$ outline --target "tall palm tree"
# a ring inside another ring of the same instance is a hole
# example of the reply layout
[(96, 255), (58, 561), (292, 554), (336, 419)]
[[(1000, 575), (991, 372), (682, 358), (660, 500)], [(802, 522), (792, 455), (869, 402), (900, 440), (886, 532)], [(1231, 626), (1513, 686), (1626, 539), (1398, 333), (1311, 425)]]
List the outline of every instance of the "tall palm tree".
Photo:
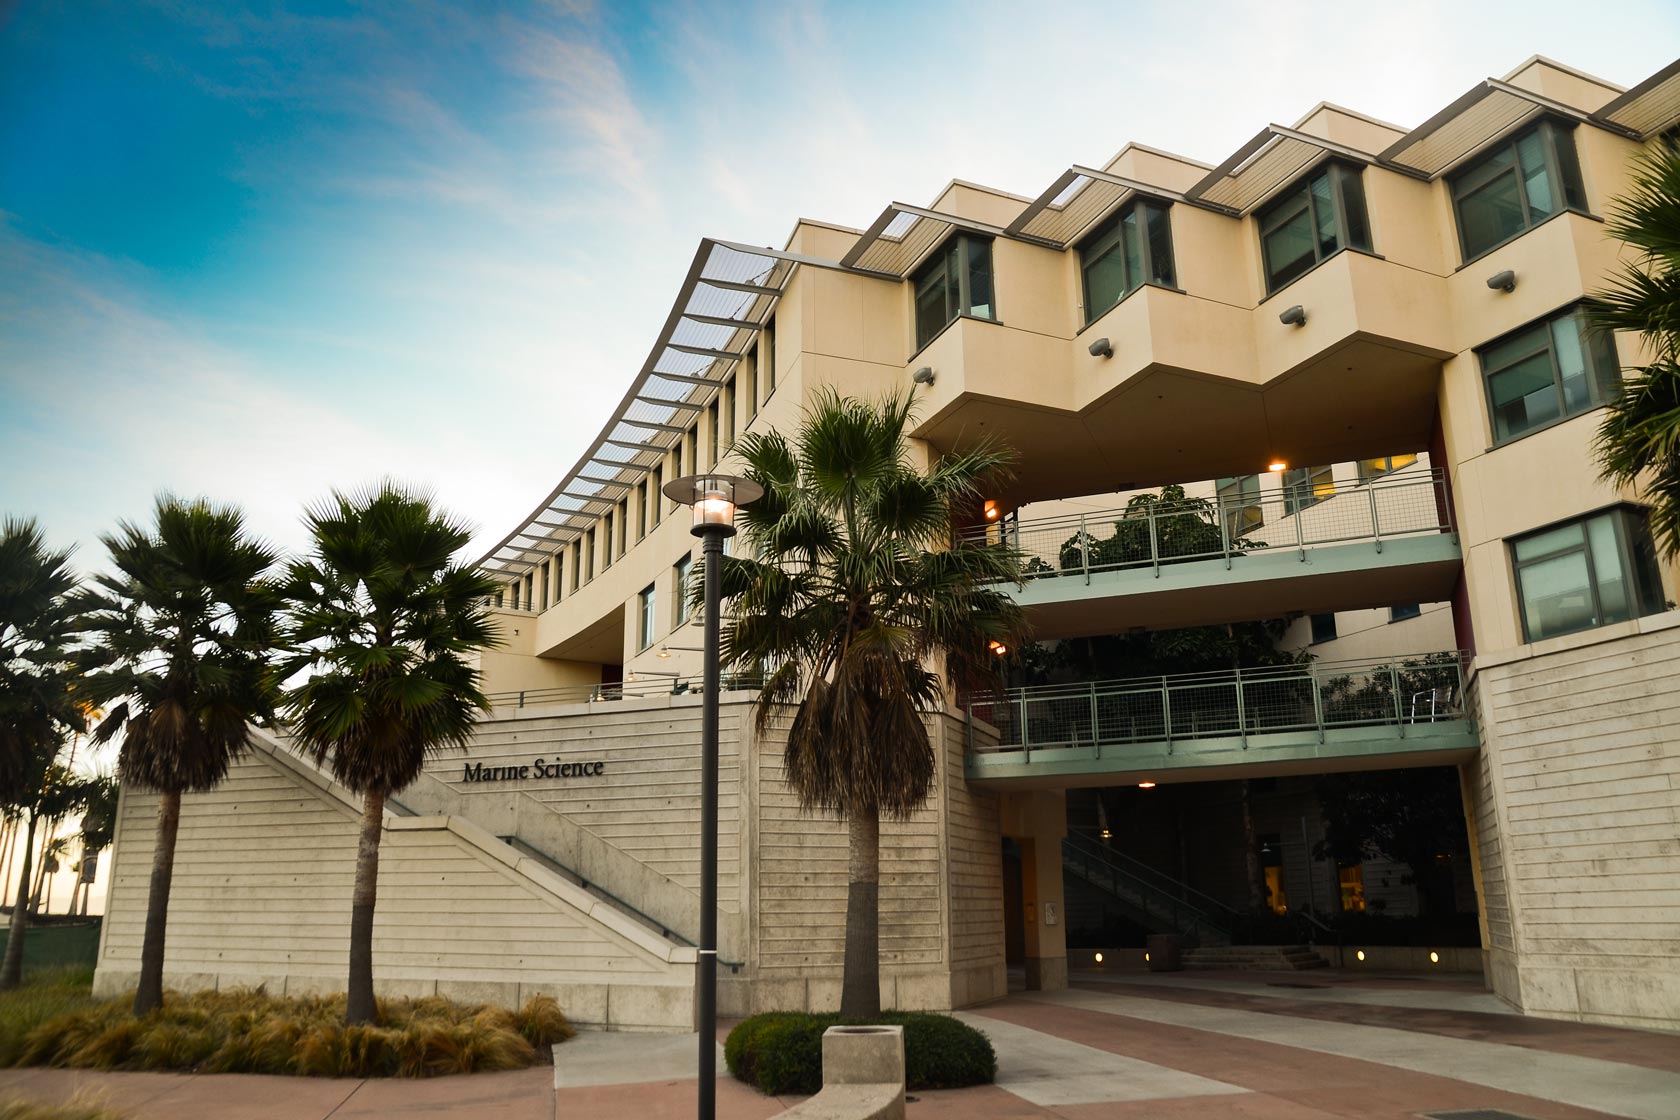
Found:
[[(69, 550), (50, 551), (35, 521), (8, 517), (0, 522), (0, 802), (15, 819), (27, 813), (28, 823), (21, 853), (21, 871), (4, 959), (0, 963), (0, 991), (21, 983), (24, 939), (35, 832), (40, 814), (35, 803), (50, 766), (66, 737), (85, 729), (85, 711), (74, 694), (74, 679), (69, 663), (80, 616), (73, 594), (77, 581), (69, 566)], [(14, 825), (11, 844), (17, 844)]]
[(485, 603), (499, 586), (489, 576), (452, 560), (471, 537), (468, 527), (433, 507), (430, 496), (386, 483), (362, 493), (334, 495), (305, 515), (313, 540), (310, 556), (291, 565), (288, 583), (292, 601), (290, 637), (297, 651), (286, 667), (286, 675), (308, 674), (284, 699), (290, 727), (303, 749), (364, 800), (352, 901), (347, 1022), (369, 1023), (375, 1018), (372, 966), (372, 937), (385, 800), (412, 782), (432, 754), (467, 745), (477, 714), (489, 709), (472, 656), (500, 641)]
[(837, 812), (847, 821), (849, 867), (842, 1014), (863, 1017), (879, 1014), (879, 823), (882, 815), (902, 819), (926, 804), (938, 767), (923, 716), (938, 709), (947, 694), (937, 664), (960, 690), (996, 685), (1000, 671), (992, 642), (1014, 650), (1023, 627), (1020, 611), (996, 585), (1020, 580), (1019, 555), (1007, 546), (965, 540), (954, 535), (954, 516), (981, 506), (983, 485), (1007, 473), (1014, 456), (989, 443), (946, 457), (925, 473), (913, 468), (906, 432), (914, 410), (910, 393), (871, 402), (843, 399), (831, 391), (816, 397), (792, 440), (776, 432), (746, 434), (734, 447), (766, 495), (741, 511), (747, 556), (727, 558), (722, 567), (722, 593), (730, 597), (732, 617), (721, 638), (729, 664), (772, 667), (756, 707), (756, 721), (762, 733), (786, 706), (796, 706), (785, 750), (788, 778), (805, 809)]
[(92, 704), (112, 705), (93, 733), (96, 744), (123, 734), (116, 774), (126, 786), (160, 793), (154, 854), (134, 1014), (144, 1015), (161, 1005), (168, 904), (183, 792), (213, 789), (247, 746), (247, 724), (272, 720), (275, 694), (272, 666), (278, 589), (266, 577), (277, 553), (246, 533), (242, 513), (235, 507), (162, 495), (156, 500), (154, 529), (123, 522), (116, 533), (102, 537), (113, 568), (82, 596), (92, 643), (77, 659), (84, 674), (77, 689)]
[(1680, 143), (1661, 139), (1639, 160), (1629, 192), (1612, 205), (1607, 231), (1640, 251), (1639, 259), (1625, 264), (1608, 289), (1598, 294), (1589, 306), (1596, 326), (1640, 334), (1648, 348), (1651, 360), (1623, 382), (1596, 434), (1596, 450), (1604, 478), (1622, 485), (1641, 485), (1650, 505), (1650, 522), (1657, 545), (1666, 556), (1680, 555)]

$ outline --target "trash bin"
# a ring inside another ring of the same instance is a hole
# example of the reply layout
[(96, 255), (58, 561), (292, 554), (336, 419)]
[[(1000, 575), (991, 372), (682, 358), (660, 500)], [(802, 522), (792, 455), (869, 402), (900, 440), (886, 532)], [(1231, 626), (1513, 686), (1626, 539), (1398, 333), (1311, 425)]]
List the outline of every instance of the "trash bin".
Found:
[(1182, 937), (1177, 934), (1150, 934), (1146, 940), (1148, 970), (1152, 972), (1163, 972), (1178, 971), (1182, 969)]

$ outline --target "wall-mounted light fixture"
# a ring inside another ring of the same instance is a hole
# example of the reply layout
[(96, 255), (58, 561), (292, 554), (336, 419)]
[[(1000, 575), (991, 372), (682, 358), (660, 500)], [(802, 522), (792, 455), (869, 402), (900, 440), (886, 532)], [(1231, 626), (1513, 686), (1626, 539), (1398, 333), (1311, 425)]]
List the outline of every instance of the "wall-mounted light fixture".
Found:
[(918, 384), (933, 385), (935, 380), (935, 373), (931, 366), (923, 366), (914, 371), (912, 378), (913, 384)]
[(1282, 324), (1300, 327), (1304, 326), (1307, 317), (1303, 305), (1293, 305), (1279, 314), (1279, 319)]
[(1273, 473), (1281, 472), (1287, 469), (1288, 464), (1285, 460), (1274, 458), (1268, 464), (1267, 471)]
[(1114, 351), (1109, 338), (1102, 337), (1093, 341), (1088, 348), (1088, 352), (1094, 357), (1112, 358)]
[(1514, 271), (1507, 269), (1494, 274), (1486, 279), (1486, 284), (1490, 289), (1503, 291), (1507, 293), (1513, 292), (1516, 285), (1516, 277)]
[(1001, 512), (996, 500), (985, 500), (983, 507), (983, 513), (986, 520), (997, 520)]
[(988, 641), (988, 648), (995, 656), (1005, 656), (1008, 652), (1008, 646), (995, 640)]

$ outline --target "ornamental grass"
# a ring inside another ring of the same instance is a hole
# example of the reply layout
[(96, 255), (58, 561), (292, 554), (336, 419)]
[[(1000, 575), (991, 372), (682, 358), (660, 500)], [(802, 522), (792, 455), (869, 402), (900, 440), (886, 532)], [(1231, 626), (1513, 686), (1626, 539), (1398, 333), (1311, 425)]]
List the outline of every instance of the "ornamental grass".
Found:
[(553, 997), (536, 995), (517, 1011), (482, 1005), (466, 1005), (435, 997), (378, 1001), (377, 1022), (369, 1025), (345, 1026), (345, 995), (277, 997), (257, 988), (166, 995), (162, 1008), (140, 1019), (131, 1016), (132, 996), (100, 1002), (40, 1021), (25, 1033), (10, 1063), (17, 1065), (119, 1070), (263, 1073), (306, 1076), (419, 1077), (525, 1068), (548, 1057), (549, 1047), (575, 1034)]

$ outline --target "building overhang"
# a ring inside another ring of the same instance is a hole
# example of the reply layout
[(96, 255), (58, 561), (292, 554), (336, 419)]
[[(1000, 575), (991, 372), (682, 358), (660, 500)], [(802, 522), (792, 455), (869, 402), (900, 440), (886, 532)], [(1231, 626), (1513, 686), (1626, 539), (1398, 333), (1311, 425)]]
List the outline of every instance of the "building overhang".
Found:
[(890, 279), (903, 279), (953, 231), (969, 232), (992, 238), (1010, 236), (1004, 228), (953, 215), (896, 202), (889, 205), (861, 236), (838, 264), (844, 268)]
[(1676, 60), (1658, 72), (1614, 99), (1592, 115), (1592, 122), (1618, 130), (1629, 130), (1643, 140), (1659, 134), (1680, 122), (1680, 60)]
[(1223, 206), (1189, 199), (1182, 193), (1092, 168), (1074, 165), (1064, 172), (1005, 229), (1009, 236), (1062, 250), (1076, 243), (1123, 204), (1135, 197), (1145, 197), (1168, 203), (1183, 202), (1235, 216), (1235, 211)]

